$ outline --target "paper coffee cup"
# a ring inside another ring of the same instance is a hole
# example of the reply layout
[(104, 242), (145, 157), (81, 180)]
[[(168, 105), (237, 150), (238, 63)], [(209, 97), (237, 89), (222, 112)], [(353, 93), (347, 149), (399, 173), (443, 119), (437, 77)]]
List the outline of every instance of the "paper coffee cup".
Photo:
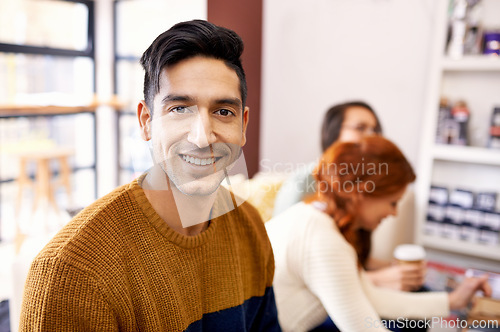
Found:
[(415, 263), (419, 263), (425, 260), (426, 254), (424, 249), (422, 246), (413, 244), (404, 244), (396, 247), (394, 251), (394, 257), (398, 262), (402, 264)]

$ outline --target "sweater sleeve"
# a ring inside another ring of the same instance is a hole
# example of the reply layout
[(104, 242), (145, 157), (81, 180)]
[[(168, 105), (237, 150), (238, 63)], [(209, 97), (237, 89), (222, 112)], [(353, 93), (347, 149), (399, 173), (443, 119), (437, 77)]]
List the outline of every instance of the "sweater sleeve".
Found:
[(96, 283), (86, 274), (55, 258), (36, 259), (32, 264), (26, 281), (20, 319), (20, 331), (118, 331), (118, 325), (111, 309), (99, 291)]
[(382, 288), (375, 286), (367, 277), (363, 270), (361, 277), (364, 290), (379, 315), (385, 318), (394, 319), (399, 317), (412, 318), (447, 317), (449, 314), (449, 307), (448, 296), (446, 292), (433, 292), (411, 293)]

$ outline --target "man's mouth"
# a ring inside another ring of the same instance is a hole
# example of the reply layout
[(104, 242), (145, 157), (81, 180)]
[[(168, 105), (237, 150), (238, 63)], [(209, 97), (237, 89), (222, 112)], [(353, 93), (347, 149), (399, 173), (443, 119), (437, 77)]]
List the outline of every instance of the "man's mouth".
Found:
[(181, 158), (188, 163), (195, 165), (200, 166), (212, 165), (213, 164), (222, 158), (222, 157), (199, 158), (192, 156), (185, 155), (181, 155)]

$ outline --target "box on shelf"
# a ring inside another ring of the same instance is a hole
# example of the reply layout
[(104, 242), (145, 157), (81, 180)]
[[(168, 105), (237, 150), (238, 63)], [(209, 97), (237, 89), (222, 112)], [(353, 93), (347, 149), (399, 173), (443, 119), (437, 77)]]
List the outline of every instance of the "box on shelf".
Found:
[(436, 135), (436, 143), (441, 144), (461, 145), (462, 146), (469, 145), (469, 133), (468, 127), (470, 116), (470, 112), (466, 102), (462, 100), (457, 100), (451, 108), (450, 103), (446, 97), (442, 97), (440, 101)]
[(448, 204), (446, 210), (445, 217), (443, 223), (444, 225), (442, 233), (442, 236), (453, 239), (457, 240), (461, 240), (462, 226), (463, 222), (464, 224), (466, 211), (473, 207), (474, 197), (473, 193), (471, 191), (460, 189), (456, 189), (451, 192)]
[(489, 55), (498, 56), (500, 55), (500, 30), (493, 30), (491, 31), (485, 31), (484, 34), (484, 43), (483, 54)]
[(425, 225), (425, 233), (432, 235), (439, 235), (441, 232), (446, 210), (446, 206), (448, 202), (448, 189), (444, 187), (435, 186), (431, 186), (428, 208), (427, 213), (427, 221)]
[(469, 242), (474, 243), (478, 242), (480, 237), (480, 229), (484, 215), (483, 211), (474, 208), (465, 211), (465, 217), (462, 223), (461, 234), (461, 239)]
[(500, 212), (496, 212), (497, 198), (498, 194), (494, 192), (480, 192), (476, 194), (470, 190), (458, 189), (450, 190), (445, 187), (432, 185), (430, 191), (425, 227), (425, 233), (432, 236), (437, 236), (452, 239), (450, 240), (463, 241), (490, 246), (500, 246)]
[(483, 244), (495, 246), (500, 243), (500, 213), (492, 212), (484, 212), (483, 222), (480, 228), (479, 242)]
[(494, 211), (496, 206), (497, 197), (497, 193), (491, 192), (479, 192), (481, 193), (477, 193), (476, 198), (474, 205), (474, 207), (480, 210), (487, 211)]

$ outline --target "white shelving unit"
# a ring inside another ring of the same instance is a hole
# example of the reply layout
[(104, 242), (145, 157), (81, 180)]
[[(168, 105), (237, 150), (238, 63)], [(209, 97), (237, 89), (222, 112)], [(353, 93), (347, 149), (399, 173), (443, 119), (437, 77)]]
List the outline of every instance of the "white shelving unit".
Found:
[(490, 246), (486, 246), (481, 244), (462, 242), (464, 241), (458, 241), (436, 236), (426, 235), (422, 237), (421, 245), (422, 244), (426, 247), (446, 251), (450, 251), (461, 254), (480, 257), (496, 261), (500, 261), (500, 250), (498, 250), (498, 247)]
[[(430, 186), (437, 185), (446, 187), (450, 190), (457, 188), (468, 189), (474, 192), (494, 191), (500, 195), (500, 151), (486, 148), (488, 130), (493, 108), (500, 105), (500, 58), (480, 55), (466, 56), (459, 59), (451, 59), (445, 56), (445, 48), (448, 17), (448, 0), (438, 0), (436, 4), (437, 11), (434, 21), (434, 35), (431, 52), (433, 52), (429, 65), (429, 77), (425, 102), (423, 131), (421, 139), (420, 158), (416, 188), (416, 241), (426, 247), (454, 254), (483, 258), (500, 267), (500, 245), (493, 246), (450, 239), (435, 235), (424, 234)], [(469, 127), (472, 146), (463, 146), (441, 145), (435, 143), (437, 125), (439, 102), (441, 96), (445, 96), (453, 101), (466, 100), (471, 111), (471, 117)], [(500, 24), (500, 1), (490, 0), (482, 0), (485, 25)]]
[[(457, 146), (435, 145), (433, 148), (431, 157), (435, 160), (476, 164), (499, 166), (500, 168), (500, 150), (496, 151), (488, 148), (467, 146)], [(499, 186), (499, 191), (500, 189), (500, 183)]]
[(447, 57), (442, 57), (441, 64), (442, 70), (447, 71), (500, 71), (500, 61), (498, 57), (478, 55), (471, 55), (469, 56), (465, 56), (460, 59), (451, 59)]

